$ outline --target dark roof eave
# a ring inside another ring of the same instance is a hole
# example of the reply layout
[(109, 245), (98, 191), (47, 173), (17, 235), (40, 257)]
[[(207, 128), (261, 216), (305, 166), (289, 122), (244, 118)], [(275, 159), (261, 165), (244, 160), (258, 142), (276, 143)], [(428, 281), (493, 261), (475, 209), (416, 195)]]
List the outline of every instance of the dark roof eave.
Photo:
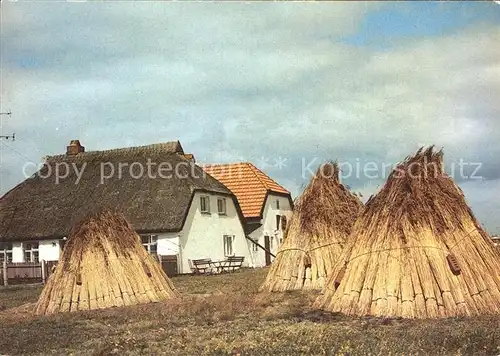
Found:
[(180, 232), (183, 230), (181, 229), (141, 229), (135, 231), (139, 234), (156, 233), (175, 233)]
[(255, 224), (260, 223), (261, 219), (262, 221), (262, 216), (248, 216), (250, 217), (245, 217), (245, 223), (250, 224)]
[[(56, 240), (60, 240), (64, 238), (69, 236), (69, 232), (68, 234), (59, 235), (43, 236), (37, 236), (22, 238), (14, 237), (16, 238), (10, 237), (0, 237), (0, 242), (20, 242), (33, 241)], [(153, 228), (151, 229), (139, 229), (135, 230), (138, 234), (155, 233), (175, 233), (183, 230), (178, 228), (172, 229), (159, 228), (157, 229)]]
[(9, 236), (5, 237), (0, 237), (0, 242), (7, 242), (12, 243), (19, 242), (34, 241), (55, 240), (60, 240), (69, 235), (70, 234), (66, 234), (62, 235), (41, 236), (34, 236), (22, 238), (16, 237), (11, 237)]

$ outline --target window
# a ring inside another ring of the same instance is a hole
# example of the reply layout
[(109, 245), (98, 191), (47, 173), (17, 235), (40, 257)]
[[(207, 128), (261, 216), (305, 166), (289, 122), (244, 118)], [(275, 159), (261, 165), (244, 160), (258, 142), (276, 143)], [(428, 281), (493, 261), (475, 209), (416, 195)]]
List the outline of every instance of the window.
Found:
[(11, 263), (12, 261), (12, 252), (13, 248), (12, 247), (12, 243), (4, 243), (0, 242), (0, 264), (3, 264), (4, 261), (7, 261), (7, 263)]
[(217, 201), (218, 214), (221, 215), (226, 215), (226, 199), (224, 198), (218, 198)]
[(280, 215), (276, 215), (276, 230), (279, 230), (280, 226), (281, 217)]
[(251, 240), (255, 242), (252, 242), (252, 251), (254, 252), (258, 252), (259, 248), (256, 244), (256, 242), (259, 242), (256, 240)]
[(273, 246), (274, 238), (272, 235), (270, 238), (270, 247), (272, 250)]
[(200, 209), (201, 213), (209, 214), (210, 212), (210, 201), (209, 196), (201, 196), (200, 199)]
[(234, 239), (234, 235), (225, 235), (223, 236), (224, 246), (224, 252), (225, 256), (232, 256), (234, 255), (233, 246)]
[(278, 200), (276, 200), (276, 208), (279, 209), (280, 209), (280, 201)]
[(281, 227), (284, 232), (286, 229), (287, 223), (287, 219), (285, 215), (282, 215), (281, 218)]
[(39, 262), (39, 246), (38, 242), (30, 242), (23, 244), (24, 250), (24, 261), (27, 262), (35, 262), (35, 263)]
[(157, 250), (158, 242), (157, 244), (158, 236), (156, 235), (141, 235), (141, 242), (145, 249), (151, 254), (157, 255)]

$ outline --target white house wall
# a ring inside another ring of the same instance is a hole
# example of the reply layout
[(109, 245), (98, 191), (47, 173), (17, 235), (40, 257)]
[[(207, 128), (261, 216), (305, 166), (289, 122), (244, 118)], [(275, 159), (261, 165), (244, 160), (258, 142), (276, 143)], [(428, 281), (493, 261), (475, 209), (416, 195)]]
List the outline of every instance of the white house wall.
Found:
[[(190, 269), (188, 259), (212, 258), (212, 260), (225, 259), (223, 235), (234, 235), (233, 252), (235, 256), (245, 256), (245, 261), (244, 265), (248, 265), (250, 256), (249, 247), (246, 240), (242, 224), (237, 213), (233, 200), (229, 197), (221, 196), (211, 193), (206, 193), (196, 192), (189, 210), (184, 227), (180, 235), (181, 249), (180, 253), (181, 265), (181, 273), (189, 273)], [(201, 213), (200, 208), (200, 197), (207, 194), (210, 198), (210, 214)], [(217, 197), (221, 197), (226, 199), (226, 215), (219, 215), (217, 211)]]
[[(59, 259), (60, 251), (60, 247), (59, 240), (38, 240), (39, 246), (39, 260), (52, 261), (56, 261)], [(24, 246), (27, 242), (22, 243), (20, 242), (13, 243), (12, 256), (12, 262), (16, 263), (25, 262), (24, 257)]]
[(162, 256), (177, 255), (178, 259), (177, 267), (178, 271), (181, 271), (182, 266), (182, 258), (180, 242), (180, 233), (158, 233), (157, 248), (157, 254)]
[(59, 240), (44, 240), (39, 242), (39, 260), (52, 261), (56, 261), (59, 259), (60, 251), (60, 247)]
[[(262, 222), (261, 220), (262, 226), (250, 233), (250, 237), (255, 240), (257, 240), (260, 245), (265, 247), (264, 236), (269, 236), (272, 247), (270, 249), (275, 256), (277, 252), (284, 236), (284, 232), (281, 227), (276, 230), (276, 215), (284, 215), (287, 219), (287, 223), (289, 223), (292, 213), (292, 207), (288, 198), (280, 195), (270, 194), (267, 197), (264, 208)], [(266, 264), (265, 257), (265, 253), (262, 249), (258, 248), (257, 252), (250, 249), (252, 255), (251, 259), (253, 262), (255, 267), (264, 267)], [(252, 242), (248, 241), (249, 248), (251, 248)], [(279, 201), (279, 210), (277, 207), (277, 201)], [(271, 262), (273, 259), (271, 256)]]
[(12, 262), (16, 263), (17, 262), (24, 262), (24, 254), (23, 250), (22, 243), (13, 243), (12, 254)]
[(157, 252), (158, 255), (175, 255), (179, 254), (180, 248), (180, 233), (158, 233)]

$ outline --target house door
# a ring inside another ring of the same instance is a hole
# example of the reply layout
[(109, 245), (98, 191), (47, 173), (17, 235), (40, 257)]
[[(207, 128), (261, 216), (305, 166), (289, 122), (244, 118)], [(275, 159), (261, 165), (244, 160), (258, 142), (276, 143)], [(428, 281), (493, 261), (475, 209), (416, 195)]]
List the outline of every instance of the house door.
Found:
[(265, 252), (265, 262), (266, 266), (269, 266), (271, 263), (271, 256), (269, 250), (270, 252), (270, 237), (266, 235), (265, 237), (264, 235), (264, 246), (266, 251)]
[(178, 255), (157, 255), (161, 264), (163, 270), (167, 275), (169, 277), (175, 276), (179, 274), (178, 271)]

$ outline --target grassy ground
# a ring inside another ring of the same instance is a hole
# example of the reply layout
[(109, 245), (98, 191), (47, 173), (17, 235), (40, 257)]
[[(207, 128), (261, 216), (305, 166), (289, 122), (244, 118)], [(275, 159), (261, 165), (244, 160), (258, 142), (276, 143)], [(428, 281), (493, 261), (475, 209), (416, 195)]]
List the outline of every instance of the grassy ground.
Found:
[(201, 277), (182, 276), (173, 279), (175, 285), (183, 293), (183, 297), (175, 301), (124, 308), (41, 317), (34, 317), (29, 313), (42, 287), (18, 287), (0, 290), (0, 354), (106, 355), (110, 354), (139, 355), (147, 354), (188, 355), (208, 354), (215, 355), (239, 354), (244, 355), (368, 355), (430, 354), (435, 355), (500, 355), (500, 317), (490, 317), (419, 321), (366, 318), (353, 318), (311, 310), (310, 305), (317, 294), (311, 293), (258, 294), (257, 290), (267, 270), (249, 270), (229, 275)]

